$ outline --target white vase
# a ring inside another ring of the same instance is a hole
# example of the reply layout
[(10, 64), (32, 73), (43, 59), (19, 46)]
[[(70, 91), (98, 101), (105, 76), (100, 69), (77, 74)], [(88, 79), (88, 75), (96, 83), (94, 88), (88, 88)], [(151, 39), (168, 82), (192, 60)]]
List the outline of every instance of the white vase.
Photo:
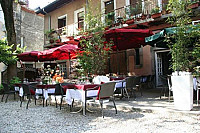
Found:
[(171, 77), (172, 83), (173, 96), (174, 100), (174, 105), (176, 109), (181, 110), (191, 110), (193, 107), (193, 79), (192, 75), (187, 73), (183, 74), (185, 72), (182, 72), (182, 74), (178, 76), (179, 75), (174, 75)]

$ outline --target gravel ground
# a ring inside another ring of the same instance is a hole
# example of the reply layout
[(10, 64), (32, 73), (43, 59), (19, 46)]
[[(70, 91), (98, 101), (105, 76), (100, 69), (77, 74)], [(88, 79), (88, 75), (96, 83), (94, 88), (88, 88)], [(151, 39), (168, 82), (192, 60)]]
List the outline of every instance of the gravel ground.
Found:
[(74, 114), (69, 112), (69, 109), (66, 105), (60, 110), (53, 105), (45, 107), (42, 107), (42, 105), (34, 105), (34, 101), (30, 103), (29, 109), (26, 109), (26, 101), (20, 109), (20, 102), (10, 100), (6, 103), (0, 101), (0, 133), (41, 133), (48, 133), (46, 132), (55, 133), (104, 133), (109, 133), (113, 132), (118, 133), (143, 132), (156, 132), (160, 133), (165, 132), (169, 132), (184, 133), (182, 132), (191, 133), (200, 133), (200, 115), (189, 114), (177, 113), (163, 112), (151, 113), (137, 112), (123, 111), (118, 111), (118, 115), (115, 115), (115, 111), (110, 109), (105, 109), (104, 113), (105, 117), (104, 120), (101, 116), (100, 108), (91, 108), (96, 111), (93, 113), (87, 113), (86, 117), (79, 113)]

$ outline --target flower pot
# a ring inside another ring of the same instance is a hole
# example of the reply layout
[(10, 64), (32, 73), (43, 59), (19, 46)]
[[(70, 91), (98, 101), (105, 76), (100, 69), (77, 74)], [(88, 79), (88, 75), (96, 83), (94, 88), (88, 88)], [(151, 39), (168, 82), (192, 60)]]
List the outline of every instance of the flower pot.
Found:
[(199, 5), (198, 1), (197, 3), (194, 3), (189, 6), (189, 8), (193, 9), (198, 7)]
[(162, 12), (162, 16), (163, 15), (167, 14), (167, 11), (166, 10), (162, 10), (161, 14)]
[(140, 21), (142, 19), (139, 17), (135, 19), (138, 21)]
[(108, 30), (109, 29), (108, 25), (106, 28), (105, 26), (105, 30)]
[(126, 20), (126, 24), (133, 24), (134, 23), (134, 19), (128, 19), (130, 20)]
[(54, 43), (54, 40), (52, 39), (49, 40), (50, 43)]
[(58, 39), (57, 38), (56, 43), (60, 43), (61, 41), (62, 40)]
[(156, 14), (152, 14), (151, 16), (153, 19), (161, 17), (162, 14), (160, 13), (154, 13)]
[(142, 13), (141, 19), (144, 20), (146, 19), (147, 15), (143, 14)]
[(173, 73), (171, 78), (172, 84), (173, 95), (174, 101), (174, 105), (176, 109), (181, 110), (186, 110), (188, 111), (192, 109), (193, 107), (193, 78), (191, 74), (183, 74), (186, 72), (181, 72), (179, 73), (180, 75)]

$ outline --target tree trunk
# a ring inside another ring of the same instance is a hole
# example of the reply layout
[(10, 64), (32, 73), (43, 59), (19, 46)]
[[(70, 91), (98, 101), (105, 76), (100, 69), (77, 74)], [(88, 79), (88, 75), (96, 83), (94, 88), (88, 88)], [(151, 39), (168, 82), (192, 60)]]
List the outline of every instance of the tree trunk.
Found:
[[(0, 0), (1, 5), (4, 15), (5, 24), (7, 33), (7, 37), (8, 45), (10, 45), (14, 44), (13, 49), (13, 51), (16, 50), (16, 36), (14, 24), (13, 9), (13, 1), (15, 0)], [(8, 81), (15, 76), (17, 76), (17, 68), (16, 63), (14, 64), (9, 64), (7, 70), (7, 75)]]

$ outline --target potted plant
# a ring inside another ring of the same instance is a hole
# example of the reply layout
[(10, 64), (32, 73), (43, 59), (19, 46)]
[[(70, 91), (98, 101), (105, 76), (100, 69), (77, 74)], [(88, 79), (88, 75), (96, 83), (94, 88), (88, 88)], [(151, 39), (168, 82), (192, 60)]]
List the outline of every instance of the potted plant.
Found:
[(114, 21), (114, 17), (115, 13), (113, 12), (109, 12), (111, 13), (106, 14), (105, 19), (106, 27), (113, 27), (111, 26), (115, 23), (113, 23)]
[(200, 53), (195, 56), (194, 52), (198, 51), (199, 53), (199, 47), (195, 46), (200, 44), (199, 43), (199, 39), (195, 39), (200, 37), (198, 28), (195, 28), (195, 26), (189, 25), (187, 24), (191, 23), (190, 14), (190, 10), (188, 9), (188, 5), (191, 4), (187, 1), (183, 1), (175, 0), (173, 1), (169, 1), (168, 8), (171, 11), (172, 15), (171, 17), (168, 17), (168, 23), (169, 21), (172, 25), (177, 27), (178, 28), (174, 28), (175, 33), (174, 34), (167, 37), (167, 41), (169, 45), (171, 51), (172, 59), (172, 68), (174, 71), (171, 76), (174, 101), (175, 108), (179, 110), (191, 110), (193, 107), (193, 82), (192, 69), (195, 67), (196, 63), (200, 63), (199, 59), (200, 57)]
[(51, 29), (45, 32), (46, 39), (50, 42), (48, 43), (54, 43), (55, 42), (55, 38), (53, 34), (57, 32), (53, 29)]
[(160, 12), (160, 7), (157, 6), (151, 10), (151, 16), (153, 19), (161, 17), (162, 14)]
[(198, 1), (200, 0), (193, 0), (189, 6), (189, 8), (193, 9), (198, 8), (200, 2)]
[(134, 19), (133, 15), (135, 14), (136, 8), (134, 8), (130, 6), (128, 7), (126, 7), (125, 10), (126, 15), (126, 19), (125, 23), (127, 24), (131, 24), (134, 23)]

